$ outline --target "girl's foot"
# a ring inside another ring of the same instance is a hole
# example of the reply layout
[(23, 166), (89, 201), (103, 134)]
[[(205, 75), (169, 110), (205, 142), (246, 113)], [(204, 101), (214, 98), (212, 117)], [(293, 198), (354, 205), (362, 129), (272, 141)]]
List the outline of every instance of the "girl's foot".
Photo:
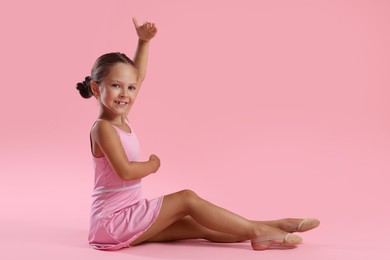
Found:
[(302, 220), (297, 227), (297, 232), (304, 232), (315, 228), (319, 226), (320, 225), (320, 221), (318, 219), (312, 218), (307, 218), (303, 220)]
[(298, 244), (302, 243), (302, 238), (294, 234), (284, 232), (284, 231), (274, 228), (270, 227), (270, 229), (266, 231), (269, 233), (252, 240), (251, 239), (251, 244), (253, 249), (256, 250), (262, 250), (274, 248), (283, 249), (288, 249), (296, 247)]
[(276, 227), (287, 232), (304, 232), (315, 228), (319, 226), (320, 222), (318, 219), (312, 218), (301, 219), (295, 218), (284, 218), (286, 219), (282, 219), (273, 221), (265, 221), (261, 222), (261, 223)]

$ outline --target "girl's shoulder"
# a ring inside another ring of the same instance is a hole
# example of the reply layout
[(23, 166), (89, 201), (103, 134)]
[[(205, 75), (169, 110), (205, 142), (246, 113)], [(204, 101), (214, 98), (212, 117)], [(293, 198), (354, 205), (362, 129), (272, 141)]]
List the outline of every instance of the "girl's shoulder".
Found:
[(91, 129), (92, 132), (97, 130), (106, 128), (110, 126), (112, 126), (112, 125), (108, 120), (102, 119), (97, 119), (94, 123)]
[(93, 129), (95, 127), (103, 127), (112, 126), (112, 123), (109, 121), (105, 119), (98, 118), (94, 123), (93, 125)]
[(116, 132), (113, 125), (110, 121), (103, 119), (100, 119), (96, 120), (92, 127), (91, 132), (92, 137), (95, 137), (111, 135), (116, 133)]

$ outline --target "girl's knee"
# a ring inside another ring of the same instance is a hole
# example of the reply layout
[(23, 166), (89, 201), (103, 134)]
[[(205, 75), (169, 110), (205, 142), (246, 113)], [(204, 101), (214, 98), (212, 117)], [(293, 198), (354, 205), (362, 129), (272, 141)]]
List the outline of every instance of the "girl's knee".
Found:
[(186, 189), (178, 192), (179, 196), (187, 203), (185, 204), (190, 204), (196, 202), (199, 198), (199, 197), (194, 191)]
[(186, 190), (179, 191), (173, 194), (174, 197), (178, 204), (182, 210), (183, 216), (188, 215), (190, 215), (192, 210), (197, 204), (199, 202), (200, 198), (196, 193), (191, 190)]
[(187, 199), (190, 199), (199, 198), (199, 197), (194, 191), (187, 189), (177, 192), (183, 197)]

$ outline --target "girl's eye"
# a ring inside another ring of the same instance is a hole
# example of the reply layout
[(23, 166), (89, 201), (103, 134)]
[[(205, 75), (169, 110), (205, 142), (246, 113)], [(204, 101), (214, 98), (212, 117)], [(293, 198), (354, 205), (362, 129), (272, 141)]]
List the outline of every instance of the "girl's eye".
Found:
[(112, 87), (117, 88), (120, 86), (117, 84), (112, 84)]
[(131, 90), (135, 90), (136, 89), (135, 86), (129, 86), (129, 88), (127, 89)]

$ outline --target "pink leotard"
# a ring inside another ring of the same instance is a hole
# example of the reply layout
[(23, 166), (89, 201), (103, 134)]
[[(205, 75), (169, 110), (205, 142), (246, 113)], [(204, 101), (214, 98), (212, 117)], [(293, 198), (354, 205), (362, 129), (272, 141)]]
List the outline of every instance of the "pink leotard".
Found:
[[(95, 175), (94, 188), (92, 196), (93, 200), (91, 212), (89, 235), (89, 243), (94, 249), (109, 250), (117, 250), (125, 247), (129, 247), (129, 244), (145, 232), (157, 218), (163, 201), (163, 196), (150, 200), (142, 198), (141, 180), (135, 180), (127, 181), (120, 178), (113, 169), (105, 156), (101, 157), (97, 157), (93, 156)], [(138, 140), (134, 132), (129, 133), (117, 127), (113, 126), (118, 134), (129, 161), (138, 161), (140, 153)]]

